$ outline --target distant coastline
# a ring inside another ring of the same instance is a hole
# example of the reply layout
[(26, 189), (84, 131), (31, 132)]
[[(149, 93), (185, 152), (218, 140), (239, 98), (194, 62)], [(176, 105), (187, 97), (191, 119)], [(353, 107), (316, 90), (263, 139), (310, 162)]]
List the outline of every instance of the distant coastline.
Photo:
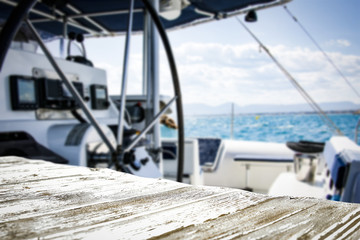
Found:
[[(318, 114), (315, 112), (307, 111), (309, 112), (276, 112), (256, 113), (243, 113), (235, 114), (235, 116), (253, 116), (260, 115), (258, 116), (269, 115), (309, 115)], [(347, 114), (360, 115), (360, 110), (343, 110), (341, 111), (324, 111), (327, 115), (336, 114)], [(227, 117), (231, 114), (230, 113), (228, 114), (195, 114), (189, 115), (185, 114), (185, 116), (187, 116), (192, 117), (190, 116), (200, 117), (205, 116), (203, 117), (210, 116), (222, 116)]]
[[(296, 114), (300, 115), (311, 114), (317, 114), (308, 105), (304, 104), (282, 105), (257, 105), (239, 106), (235, 104), (234, 107), (234, 115), (281, 115)], [(184, 104), (184, 116), (228, 116), (231, 114), (231, 103), (227, 103), (217, 106), (209, 106), (205, 104)], [(326, 114), (360, 114), (360, 104), (356, 104), (351, 102), (337, 102), (335, 103), (323, 103), (319, 104), (320, 106)]]

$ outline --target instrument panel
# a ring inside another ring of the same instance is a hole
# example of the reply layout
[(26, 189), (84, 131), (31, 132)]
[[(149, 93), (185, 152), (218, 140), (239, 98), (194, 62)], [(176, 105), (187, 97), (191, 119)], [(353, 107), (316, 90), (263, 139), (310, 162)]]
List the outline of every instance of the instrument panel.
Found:
[(30, 77), (22, 76), (11, 76), (10, 79), (10, 83), (11, 105), (13, 110), (35, 110), (39, 107), (38, 90), (37, 84), (36, 80)]
[[(72, 96), (70, 92), (61, 80), (48, 78), (37, 78), (28, 76), (12, 75), (9, 79), (11, 102), (11, 106), (12, 110), (23, 111), (36, 110), (40, 108), (59, 110), (70, 110), (77, 109), (80, 107)], [(107, 109), (109, 105), (107, 100), (108, 96), (106, 90), (106, 86), (102, 85), (97, 85), (96, 94), (91, 94), (92, 102), (97, 104), (93, 105), (93, 109)], [(84, 96), (84, 86), (82, 82), (78, 81), (72, 81), (73, 85), (80, 95), (85, 101), (90, 100)]]

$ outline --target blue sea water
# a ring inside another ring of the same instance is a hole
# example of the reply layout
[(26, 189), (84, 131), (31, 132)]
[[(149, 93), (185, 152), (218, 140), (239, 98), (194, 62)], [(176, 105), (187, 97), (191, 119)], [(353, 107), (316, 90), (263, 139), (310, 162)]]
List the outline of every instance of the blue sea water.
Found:
[[(269, 142), (276, 142), (283, 143), (289, 141), (297, 141), (301, 140), (316, 141), (322, 142), (328, 140), (331, 136), (335, 135), (317, 114), (282, 114), (280, 115), (270, 114), (268, 115), (237, 115), (234, 119), (234, 139)], [(231, 120), (230, 116), (185, 116), (185, 137), (212, 137), (224, 139), (230, 139), (231, 135)], [(328, 114), (331, 119), (346, 136), (353, 140), (355, 135), (355, 128), (360, 116), (352, 114)], [(161, 131), (162, 137), (176, 138), (177, 131), (162, 126)]]

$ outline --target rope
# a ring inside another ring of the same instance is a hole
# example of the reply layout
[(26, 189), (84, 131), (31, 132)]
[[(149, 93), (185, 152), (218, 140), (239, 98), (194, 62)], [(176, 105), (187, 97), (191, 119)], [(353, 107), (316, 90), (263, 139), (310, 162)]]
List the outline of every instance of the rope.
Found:
[(303, 98), (304, 98), (314, 111), (318, 113), (320, 117), (324, 122), (332, 131), (338, 135), (344, 135), (341, 131), (336, 125), (326, 114), (320, 107), (311, 97), (301, 86), (296, 80), (271, 53), (267, 47), (253, 34), (237, 16), (236, 18), (237, 20), (244, 28), (254, 39), (260, 46), (268, 55), (284, 74), (290, 81), (292, 85), (296, 88)]
[(289, 15), (300, 27), (310, 39), (314, 44), (322, 53), (324, 56), (339, 74), (345, 81), (348, 85), (359, 98), (360, 98), (360, 94), (345, 76), (342, 72), (335, 64), (332, 60), (320, 46), (317, 42), (312, 36), (298, 20), (290, 11), (287, 7), (288, 6), (284, 6), (285, 11), (289, 14)]

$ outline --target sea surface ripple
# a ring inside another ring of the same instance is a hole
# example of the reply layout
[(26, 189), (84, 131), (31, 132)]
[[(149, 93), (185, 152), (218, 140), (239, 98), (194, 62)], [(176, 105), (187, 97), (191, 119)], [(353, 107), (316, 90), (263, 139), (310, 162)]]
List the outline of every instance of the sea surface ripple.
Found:
[[(303, 140), (323, 142), (326, 141), (336, 134), (324, 123), (318, 115), (314, 114), (270, 114), (268, 115), (238, 115), (234, 117), (233, 134), (233, 138), (239, 140), (259, 141), (268, 142), (276, 142), (283, 143), (289, 141), (296, 141)], [(205, 137), (227, 139), (231, 138), (231, 116), (214, 116), (185, 116), (185, 137), (190, 138)], [(360, 116), (353, 114), (328, 114), (331, 119), (343, 133), (346, 136), (353, 140), (355, 136), (355, 129)], [(162, 126), (161, 131), (162, 137), (171, 138), (176, 138), (177, 131)], [(358, 135), (358, 143), (360, 138)]]

